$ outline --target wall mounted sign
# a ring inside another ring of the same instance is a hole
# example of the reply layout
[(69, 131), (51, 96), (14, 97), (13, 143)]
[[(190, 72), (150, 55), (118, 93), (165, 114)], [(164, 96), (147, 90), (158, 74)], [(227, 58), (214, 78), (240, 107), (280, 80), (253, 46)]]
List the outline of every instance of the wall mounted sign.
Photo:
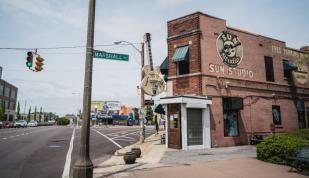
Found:
[(217, 51), (219, 55), (222, 60), (222, 62), (230, 67), (234, 68), (238, 66), (241, 62), (243, 57), (243, 47), (240, 41), (236, 35), (231, 33), (232, 32), (224, 31), (221, 33), (220, 33), (216, 41)]
[(292, 71), (293, 81), (297, 83), (298, 84), (303, 85), (307, 83), (308, 79), (308, 72), (296, 71)]
[(227, 67), (223, 65), (215, 64), (210, 63), (209, 66), (209, 72), (214, 73), (225, 75), (240, 77), (244, 78), (248, 78), (252, 79), (254, 76), (254, 74), (252, 70), (250, 70), (242, 68), (237, 68)]

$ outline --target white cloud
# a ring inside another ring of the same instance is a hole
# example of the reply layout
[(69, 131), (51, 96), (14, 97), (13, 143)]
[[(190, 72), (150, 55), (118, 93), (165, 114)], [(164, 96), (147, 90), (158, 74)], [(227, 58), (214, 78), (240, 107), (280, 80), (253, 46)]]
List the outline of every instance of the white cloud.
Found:
[(63, 1), (61, 1), (61, 6), (56, 4), (51, 4), (52, 1), (46, 0), (29, 0), (25, 1), (21, 0), (4, 0), (0, 3), (5, 4), (1, 6), (4, 9), (9, 8), (14, 10), (21, 11), (25, 13), (29, 13), (36, 16), (43, 18), (46, 18), (53, 21), (64, 22), (77, 27), (82, 27), (84, 24), (80, 22), (85, 21), (87, 14), (84, 12), (86, 12), (85, 8), (79, 6), (75, 6), (77, 5), (73, 3), (66, 3)]
[(161, 6), (166, 7), (173, 7), (184, 4), (190, 1), (191, 0), (160, 0), (158, 1)]

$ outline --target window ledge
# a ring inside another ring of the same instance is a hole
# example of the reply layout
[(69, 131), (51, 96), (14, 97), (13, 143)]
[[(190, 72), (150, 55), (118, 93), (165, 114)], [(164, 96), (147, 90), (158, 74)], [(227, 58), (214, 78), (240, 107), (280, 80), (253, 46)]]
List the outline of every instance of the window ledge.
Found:
[(187, 77), (197, 76), (203, 74), (200, 72), (195, 72), (197, 73), (192, 73), (180, 75), (168, 77), (168, 79), (173, 79)]

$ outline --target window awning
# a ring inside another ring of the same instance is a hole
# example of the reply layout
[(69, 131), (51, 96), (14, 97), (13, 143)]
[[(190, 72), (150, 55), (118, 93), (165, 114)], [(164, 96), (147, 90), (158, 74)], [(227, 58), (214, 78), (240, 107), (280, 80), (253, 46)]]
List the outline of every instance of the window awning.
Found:
[(165, 111), (162, 105), (160, 104), (155, 108), (154, 112), (156, 112), (156, 113), (165, 115)]
[(168, 59), (167, 56), (160, 66), (160, 70), (162, 74), (168, 74)]
[(297, 68), (297, 66), (293, 64), (288, 62), (289, 61), (283, 61), (283, 66), (285, 71), (287, 71), (296, 70)]
[(187, 61), (188, 59), (188, 50), (189, 46), (184, 46), (176, 48), (176, 50), (172, 58), (172, 60), (174, 63), (183, 61)]

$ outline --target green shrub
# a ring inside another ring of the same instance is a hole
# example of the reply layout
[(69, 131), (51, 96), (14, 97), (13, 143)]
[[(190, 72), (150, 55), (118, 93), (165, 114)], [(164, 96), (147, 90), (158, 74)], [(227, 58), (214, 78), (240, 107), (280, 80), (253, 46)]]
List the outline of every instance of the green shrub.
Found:
[(290, 133), (292, 134), (298, 137), (299, 137), (309, 140), (309, 129), (301, 129), (301, 130), (293, 132), (294, 133)]
[(66, 125), (70, 124), (70, 120), (65, 117), (61, 117), (57, 119), (57, 124), (60, 125)]
[(261, 143), (257, 145), (257, 159), (277, 164), (289, 165), (291, 163), (290, 161), (285, 159), (286, 155), (293, 155), (297, 152), (300, 145), (309, 145), (309, 140), (305, 139), (309, 135), (306, 135), (309, 131), (305, 131), (301, 133), (300, 132), (296, 133), (283, 134), (273, 137), (275, 136), (270, 136), (264, 139)]

